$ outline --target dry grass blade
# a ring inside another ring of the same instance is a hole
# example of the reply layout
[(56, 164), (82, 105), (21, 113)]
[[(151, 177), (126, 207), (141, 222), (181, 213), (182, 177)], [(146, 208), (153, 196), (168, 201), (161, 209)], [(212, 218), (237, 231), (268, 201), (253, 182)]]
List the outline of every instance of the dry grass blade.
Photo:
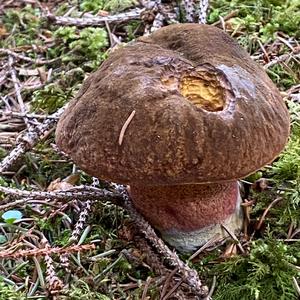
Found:
[(173, 276), (177, 273), (178, 269), (179, 268), (176, 268), (170, 272), (167, 277), (163, 286), (163, 289), (162, 289), (160, 298), (163, 299), (167, 293), (167, 289), (169, 288), (171, 280), (172, 280)]
[(259, 230), (261, 227), (264, 221), (266, 216), (272, 207), (278, 203), (279, 202), (283, 200), (283, 198), (281, 197), (279, 197), (277, 198), (271, 202), (264, 212), (263, 214), (259, 220), (258, 224), (256, 226), (256, 230)]
[(297, 292), (300, 298), (300, 288), (297, 280), (294, 276), (293, 278), (293, 283)]
[(245, 251), (240, 242), (234, 233), (229, 230), (229, 228), (223, 224), (221, 225), (229, 235), (237, 244), (237, 245), (239, 248), (241, 252), (242, 253), (243, 253), (244, 255)]

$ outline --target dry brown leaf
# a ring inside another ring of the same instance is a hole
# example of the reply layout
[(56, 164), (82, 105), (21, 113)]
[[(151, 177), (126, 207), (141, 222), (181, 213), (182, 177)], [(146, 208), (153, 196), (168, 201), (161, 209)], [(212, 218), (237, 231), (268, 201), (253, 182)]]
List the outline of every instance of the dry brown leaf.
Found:
[(63, 181), (62, 182), (60, 178), (59, 178), (55, 180), (50, 183), (47, 189), (47, 191), (52, 192), (50, 191), (67, 190), (73, 187), (73, 185), (69, 183)]
[(104, 17), (109, 15), (109, 12), (108, 12), (104, 10), (100, 10), (97, 12), (97, 16), (103, 16)]
[(36, 76), (32, 76), (28, 78), (23, 84), (23, 88), (30, 88), (41, 85), (42, 83), (39, 77)]
[(78, 181), (80, 177), (78, 173), (74, 173), (76, 174), (71, 174), (71, 175), (62, 180), (59, 178), (56, 179), (50, 183), (47, 189), (47, 191), (54, 191), (63, 190), (67, 190), (73, 187)]
[(8, 34), (8, 33), (5, 26), (1, 24), (0, 27), (0, 38), (5, 38)]
[(46, 83), (47, 79), (47, 73), (44, 66), (37, 68), (39, 75), (41, 79), (42, 83)]
[(223, 255), (224, 258), (230, 258), (237, 255), (237, 245), (234, 243), (232, 243), (227, 246)]

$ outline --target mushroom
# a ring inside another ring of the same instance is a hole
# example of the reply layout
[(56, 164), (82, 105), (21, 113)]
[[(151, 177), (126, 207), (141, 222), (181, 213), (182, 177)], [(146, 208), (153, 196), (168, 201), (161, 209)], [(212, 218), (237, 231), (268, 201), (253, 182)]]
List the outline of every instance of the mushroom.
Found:
[(221, 223), (232, 232), (240, 230), (243, 218), (240, 205), (241, 199), (239, 192), (238, 180), (254, 172), (275, 159), (286, 143), (289, 133), (289, 115), (280, 93), (265, 73), (235, 41), (223, 31), (212, 26), (195, 24), (177, 24), (165, 27), (146, 37), (142, 37), (124, 47), (115, 50), (96, 72), (90, 75), (59, 121), (56, 132), (56, 144), (65, 152), (87, 173), (102, 179), (129, 185), (129, 191), (136, 209), (157, 229), (168, 243), (181, 251), (192, 251), (215, 236), (227, 237)]

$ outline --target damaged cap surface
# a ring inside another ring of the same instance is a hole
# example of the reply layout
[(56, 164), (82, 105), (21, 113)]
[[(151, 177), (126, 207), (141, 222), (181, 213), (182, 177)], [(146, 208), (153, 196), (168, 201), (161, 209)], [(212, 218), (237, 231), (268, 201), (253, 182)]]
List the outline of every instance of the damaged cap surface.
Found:
[(140, 38), (136, 42), (115, 50), (96, 72), (90, 75), (75, 98), (71, 102), (58, 123), (56, 134), (57, 145), (64, 151), (85, 171), (91, 175), (104, 179), (127, 184), (133, 183), (147, 185), (221, 182), (241, 178), (253, 172), (274, 159), (283, 148), (289, 135), (289, 115), (280, 93), (265, 73), (235, 41), (222, 31), (209, 25), (187, 24), (177, 24), (162, 28), (150, 36)]

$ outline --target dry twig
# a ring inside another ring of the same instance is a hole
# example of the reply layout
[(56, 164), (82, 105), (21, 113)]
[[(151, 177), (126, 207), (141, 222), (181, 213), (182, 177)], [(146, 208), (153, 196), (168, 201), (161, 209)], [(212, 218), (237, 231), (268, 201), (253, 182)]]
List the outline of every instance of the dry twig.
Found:
[(60, 58), (57, 58), (49, 60), (33, 59), (29, 57), (23, 55), (15, 52), (8, 49), (0, 48), (0, 53), (2, 53), (13, 57), (24, 61), (32, 63), (36, 65), (39, 65), (52, 64), (57, 62), (60, 61)]
[(19, 259), (18, 258), (33, 256), (33, 257), (49, 255), (56, 254), (71, 253), (85, 251), (93, 250), (96, 248), (94, 244), (87, 244), (85, 245), (77, 245), (66, 247), (61, 248), (57, 247), (49, 248), (50, 247), (42, 248), (38, 248), (31, 250), (24, 250), (12, 251), (2, 250), (0, 253), (0, 259), (7, 258)]
[(33, 128), (31, 127), (24, 133), (18, 138), (18, 142), (16, 146), (10, 153), (10, 154), (5, 157), (0, 164), (0, 174), (2, 174), (6, 171), (24, 154), (29, 150), (33, 148), (55, 124), (57, 120), (64, 111), (65, 107), (59, 109), (56, 113), (52, 114), (51, 118), (47, 119), (40, 125)]
[[(48, 290), (49, 290), (51, 294), (57, 293), (57, 292), (61, 291), (64, 285), (62, 281), (57, 275), (55, 271), (53, 260), (49, 254), (50, 253), (46, 253), (44, 258), (46, 266), (46, 282), (48, 286)], [(45, 237), (43, 237), (42, 242), (42, 243), (46, 249), (51, 249), (51, 247), (48, 241)]]
[(56, 16), (50, 13), (47, 14), (46, 17), (48, 21), (53, 23), (57, 25), (70, 26), (84, 27), (91, 26), (105, 26), (105, 23), (115, 23), (126, 22), (132, 20), (140, 19), (140, 16), (144, 9), (137, 8), (130, 11), (114, 15), (103, 16), (95, 17), (91, 17), (77, 18), (60, 16)]
[(187, 22), (192, 23), (194, 22), (194, 13), (195, 15), (194, 1), (192, 0), (183, 0), (183, 3), (185, 11), (185, 15)]
[(21, 95), (21, 90), (20, 83), (17, 77), (16, 72), (13, 65), (14, 63), (12, 56), (9, 56), (8, 59), (9, 67), (13, 84), (14, 86), (15, 91), (17, 100), (18, 102), (21, 113), (26, 113), (26, 110), (23, 99)]
[(293, 59), (298, 58), (300, 58), (300, 53), (296, 54), (295, 54), (287, 53), (289, 54), (284, 54), (280, 56), (279, 56), (272, 60), (268, 63), (263, 66), (265, 70), (266, 69), (267, 69), (279, 63), (284, 62), (290, 59), (295, 58)]
[(202, 24), (206, 24), (207, 12), (209, 5), (209, 0), (200, 0), (199, 5), (200, 3), (199, 10), (199, 23)]

